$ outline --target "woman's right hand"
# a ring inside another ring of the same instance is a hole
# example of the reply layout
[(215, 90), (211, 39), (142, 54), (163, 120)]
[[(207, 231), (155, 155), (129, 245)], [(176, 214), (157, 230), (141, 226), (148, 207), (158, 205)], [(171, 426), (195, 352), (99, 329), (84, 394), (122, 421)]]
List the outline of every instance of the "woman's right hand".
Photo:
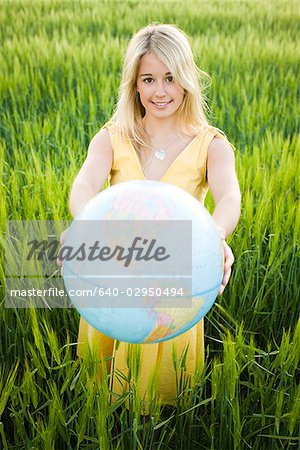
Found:
[[(69, 227), (67, 228), (61, 233), (60, 238), (60, 243), (62, 247), (64, 244), (66, 235), (69, 229)], [(57, 259), (57, 264), (60, 268), (62, 265), (62, 260), (58, 258)]]

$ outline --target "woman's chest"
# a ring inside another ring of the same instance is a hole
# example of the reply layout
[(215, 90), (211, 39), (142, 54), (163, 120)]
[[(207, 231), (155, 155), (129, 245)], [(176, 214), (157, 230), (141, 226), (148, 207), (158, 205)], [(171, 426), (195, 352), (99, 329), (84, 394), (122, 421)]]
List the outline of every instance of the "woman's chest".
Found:
[(124, 140), (116, 139), (113, 142), (113, 164), (111, 174), (111, 179), (113, 184), (135, 179), (148, 180), (154, 180), (172, 183), (176, 184), (178, 182), (188, 184), (199, 185), (205, 176), (206, 156), (206, 147), (203, 143), (202, 135), (200, 134), (193, 138), (189, 137), (188, 142), (184, 142), (182, 146), (174, 148), (173, 145), (171, 151), (166, 151), (165, 158), (160, 159), (155, 157), (154, 152), (158, 149), (155, 149), (149, 154), (137, 151), (129, 139)]
[(137, 156), (142, 170), (145, 178), (151, 180), (161, 180), (173, 167), (181, 164), (183, 159), (185, 158), (189, 159), (189, 155), (184, 153), (188, 148), (189, 144), (193, 139), (188, 140), (181, 145), (175, 146), (167, 151), (162, 150), (158, 149), (154, 149), (146, 151), (142, 149)]
[(154, 154), (150, 154), (148, 158), (144, 155), (141, 155), (139, 158), (140, 165), (146, 179), (153, 180), (160, 180), (168, 171), (175, 160), (178, 156), (172, 158), (170, 155), (166, 156), (163, 160), (156, 158)]

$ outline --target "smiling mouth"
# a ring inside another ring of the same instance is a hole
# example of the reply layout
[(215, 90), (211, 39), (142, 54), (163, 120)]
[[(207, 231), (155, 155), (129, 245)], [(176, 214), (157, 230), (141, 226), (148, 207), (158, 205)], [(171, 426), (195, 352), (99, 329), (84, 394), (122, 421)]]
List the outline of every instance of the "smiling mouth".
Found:
[(172, 102), (172, 100), (168, 102), (155, 102), (151, 101), (151, 103), (155, 105), (155, 106), (164, 107), (168, 105)]

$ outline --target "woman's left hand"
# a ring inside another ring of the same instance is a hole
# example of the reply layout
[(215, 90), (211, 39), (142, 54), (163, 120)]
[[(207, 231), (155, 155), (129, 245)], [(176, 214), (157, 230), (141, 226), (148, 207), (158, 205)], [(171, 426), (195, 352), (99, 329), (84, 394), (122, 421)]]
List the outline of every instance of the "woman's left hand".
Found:
[(231, 268), (234, 261), (234, 257), (233, 253), (231, 249), (224, 239), (223, 241), (224, 261), (224, 272), (222, 281), (220, 289), (218, 295), (221, 296), (225, 288), (228, 283), (231, 273)]

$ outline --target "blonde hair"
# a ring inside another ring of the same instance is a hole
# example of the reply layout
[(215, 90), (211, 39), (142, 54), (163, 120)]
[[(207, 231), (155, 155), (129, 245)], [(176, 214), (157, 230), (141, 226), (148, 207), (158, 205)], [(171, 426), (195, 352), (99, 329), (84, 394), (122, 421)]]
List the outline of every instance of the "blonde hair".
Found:
[(132, 38), (127, 48), (124, 60), (121, 84), (119, 90), (119, 97), (115, 111), (110, 120), (104, 127), (110, 124), (117, 123), (123, 133), (128, 136), (137, 151), (140, 151), (139, 145), (148, 148), (150, 140), (149, 136), (144, 128), (142, 120), (145, 110), (136, 91), (136, 86), (141, 56), (151, 52), (168, 67), (174, 78), (185, 91), (185, 95), (182, 103), (177, 111), (177, 131), (191, 135), (199, 133), (202, 128), (209, 125), (205, 115), (207, 108), (204, 96), (204, 80), (210, 80), (209, 76), (197, 67), (187, 36), (176, 25), (153, 23), (139, 30)]

